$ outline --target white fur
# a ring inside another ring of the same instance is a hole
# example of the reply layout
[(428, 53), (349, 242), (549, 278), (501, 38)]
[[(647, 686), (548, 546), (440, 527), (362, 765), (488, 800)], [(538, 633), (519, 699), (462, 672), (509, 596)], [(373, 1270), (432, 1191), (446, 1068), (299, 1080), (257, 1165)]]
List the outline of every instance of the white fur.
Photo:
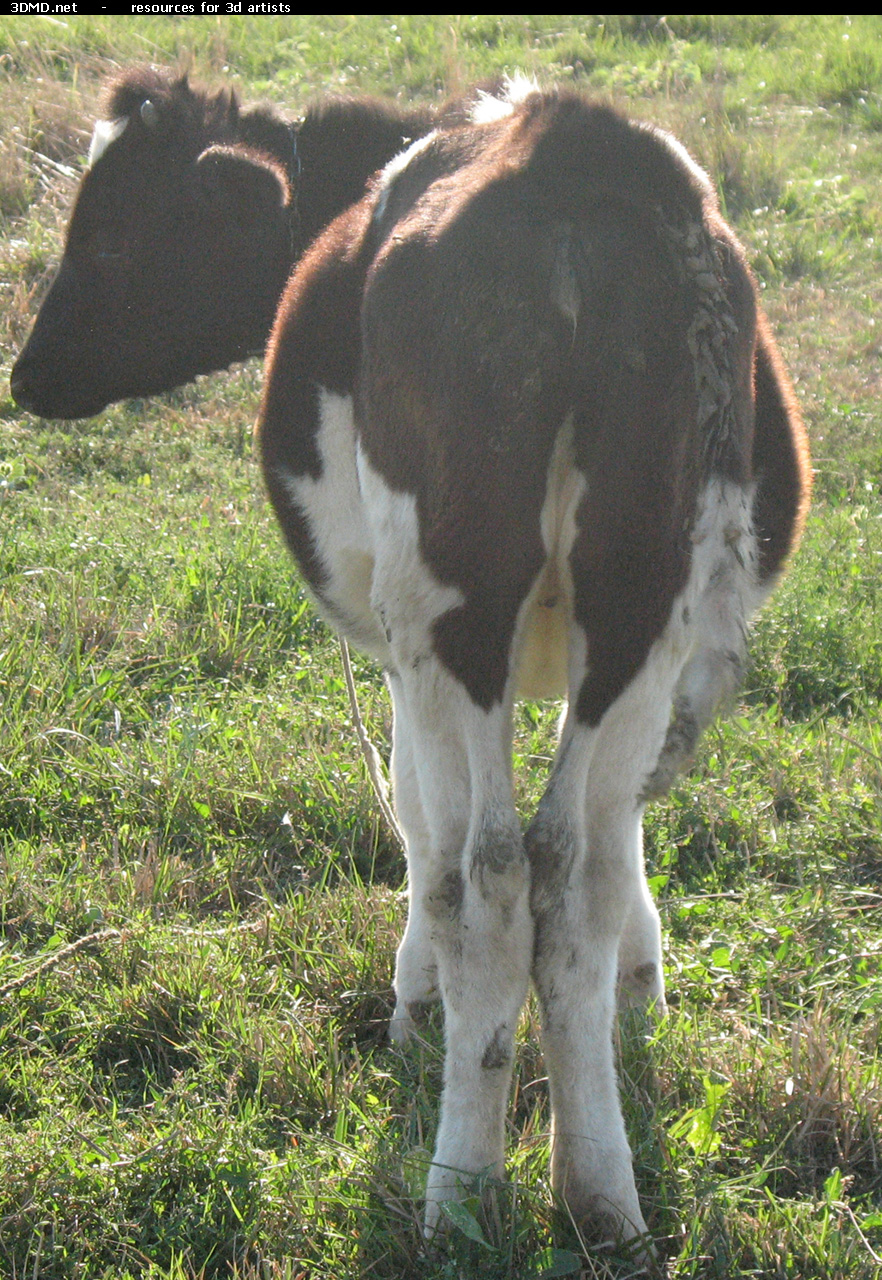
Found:
[[(511, 115), (515, 109), (530, 93), (538, 91), (538, 84), (534, 79), (519, 72), (505, 78), (502, 90), (498, 96), (480, 90), (470, 113), (471, 121), (476, 124), (490, 123)], [(373, 216), (375, 221), (380, 221), (385, 214), (390, 194), (396, 180), (407, 168), (413, 160), (431, 147), (438, 133), (434, 130), (412, 143), (395, 157), (383, 168), (376, 186), (376, 203)]]
[(471, 112), (471, 119), (474, 124), (486, 124), (510, 116), (516, 107), (531, 93), (540, 91), (536, 79), (520, 71), (505, 77), (502, 90), (498, 96), (481, 90)]
[(437, 134), (435, 129), (412, 143), (389, 162), (381, 172), (376, 190), (376, 205), (373, 216), (375, 221), (381, 220), (384, 214), (392, 186), (397, 176), (405, 170), (413, 159), (431, 146)]
[(356, 466), (356, 441), (352, 397), (336, 395), (323, 388), (319, 394), (320, 420), (317, 443), (322, 469), (319, 479), (283, 471), (279, 475), (294, 503), (307, 516), (318, 556), (328, 577), (317, 603), (322, 613), (355, 644), (385, 666), (390, 662), (388, 645), (370, 601), (374, 561), (371, 536), (366, 519)]
[(125, 116), (111, 121), (99, 120), (95, 124), (90, 144), (87, 160), (87, 168), (91, 168), (110, 146), (114, 142), (122, 135), (129, 123), (129, 117)]
[(431, 625), (444, 614), (462, 604), (464, 598), (459, 589), (439, 583), (419, 555), (419, 522), (415, 496), (391, 490), (373, 467), (362, 449), (357, 453), (358, 475), (375, 563), (371, 592), (371, 603), (380, 622), (394, 659), (394, 668), (400, 672), (403, 666), (421, 663), (432, 650)]

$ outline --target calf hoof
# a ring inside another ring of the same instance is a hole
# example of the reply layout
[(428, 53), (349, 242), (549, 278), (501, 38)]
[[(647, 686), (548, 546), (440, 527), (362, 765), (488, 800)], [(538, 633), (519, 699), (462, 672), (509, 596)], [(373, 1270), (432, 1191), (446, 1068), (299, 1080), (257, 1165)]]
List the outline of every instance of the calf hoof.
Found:
[(644, 1264), (651, 1262), (654, 1255), (634, 1182), (630, 1152), (626, 1147), (610, 1146), (603, 1149), (595, 1140), (566, 1138), (557, 1133), (552, 1150), (551, 1171), (552, 1186), (567, 1215), (587, 1241), (626, 1246), (630, 1256)]
[[(470, 1174), (434, 1164), (430, 1169), (426, 1193), (423, 1233), (427, 1241), (442, 1238), (453, 1214), (448, 1216), (444, 1211), (444, 1207), (468, 1197), (476, 1197), (480, 1200), (483, 1212), (489, 1213), (491, 1219), (499, 1217), (499, 1199), (504, 1199), (504, 1182), (488, 1170), (478, 1174)], [(474, 1200), (470, 1198), (470, 1208), (474, 1207)]]
[(389, 1038), (392, 1044), (400, 1048), (406, 1047), (418, 1032), (420, 1024), (426, 1023), (433, 1001), (412, 1001), (407, 1004), (401, 1002), (397, 1004), (389, 1025)]
[(584, 1244), (603, 1249), (615, 1249), (626, 1254), (630, 1262), (639, 1268), (638, 1274), (656, 1274), (656, 1253), (646, 1225), (636, 1202), (623, 1212), (602, 1195), (580, 1198), (567, 1194), (564, 1198), (564, 1210), (567, 1220), (575, 1225)]
[(620, 1010), (635, 1009), (646, 1009), (652, 1011), (659, 1019), (667, 1013), (663, 973), (660, 964), (653, 960), (648, 960), (632, 969), (618, 974), (617, 989), (617, 997)]

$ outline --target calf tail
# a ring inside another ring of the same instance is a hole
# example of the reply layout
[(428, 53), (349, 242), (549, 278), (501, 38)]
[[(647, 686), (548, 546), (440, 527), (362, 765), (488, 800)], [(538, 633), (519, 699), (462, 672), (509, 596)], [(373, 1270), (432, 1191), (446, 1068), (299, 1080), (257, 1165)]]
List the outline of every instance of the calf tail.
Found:
[(759, 579), (766, 592), (770, 591), (783, 570), (786, 559), (799, 545), (810, 499), (812, 475), (808, 440), (793, 388), (764, 314), (760, 311), (757, 317), (757, 343), (754, 364), (755, 392), (755, 428), (752, 456), (752, 467), (757, 486), (753, 515), (759, 555)]

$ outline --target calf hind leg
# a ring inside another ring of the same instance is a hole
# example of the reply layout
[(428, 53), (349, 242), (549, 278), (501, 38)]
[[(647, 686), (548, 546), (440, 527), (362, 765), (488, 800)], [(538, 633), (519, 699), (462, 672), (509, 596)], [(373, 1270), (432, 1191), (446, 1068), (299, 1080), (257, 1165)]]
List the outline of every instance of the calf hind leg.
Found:
[[(748, 494), (735, 485), (713, 479), (701, 499), (687, 584), (670, 606), (667, 625), (646, 652), (634, 676), (605, 684), (618, 692), (592, 717), (584, 709), (599, 706), (591, 681), (614, 668), (614, 648), (597, 627), (586, 648), (594, 662), (570, 673), (575, 695), (549, 786), (527, 835), (535, 928), (534, 977), (542, 1006), (543, 1038), (553, 1109), (552, 1181), (576, 1217), (602, 1220), (626, 1237), (644, 1231), (617, 1095), (610, 1039), (617, 971), (627, 979), (644, 977), (633, 957), (658, 955), (657, 917), (643, 875), (640, 827), (644, 803), (686, 760), (721, 698), (731, 691), (740, 662), (746, 619), (761, 597), (755, 574), (755, 541), (750, 527)], [(593, 617), (610, 615), (600, 600)], [(586, 646), (580, 639), (574, 650), (584, 654)]]
[(637, 1008), (649, 1009), (658, 1017), (663, 1017), (667, 1010), (662, 955), (662, 939), (660, 918), (643, 870), (642, 837), (642, 826), (639, 815), (634, 814), (632, 838), (637, 847), (635, 857), (641, 871), (627, 909), (618, 950), (618, 968), (617, 981), (618, 1005), (620, 1009)]
[[(513, 1062), (516, 1024), (527, 990), (532, 943), (527, 861), (512, 797), (510, 773), (505, 753), (508, 715), (500, 706), (483, 712), (432, 657), (404, 678), (407, 714), (414, 728), (414, 757), (429, 833), (427, 855), (420, 869), (408, 930), (417, 919), (428, 936), (445, 1014), (445, 1064), (439, 1128), (427, 1188), (426, 1227), (431, 1233), (436, 1228), (441, 1201), (456, 1195), (463, 1181), (485, 1172), (501, 1178), (504, 1167), (504, 1119)], [(404, 997), (423, 946), (415, 941), (409, 954), (407, 936), (399, 960), (400, 1000)]]
[(674, 673), (669, 673), (667, 695), (649, 678), (635, 681), (594, 728), (574, 722), (526, 838), (532, 873), (532, 902), (535, 930), (533, 974), (541, 1006), (543, 1044), (552, 1104), (552, 1184), (578, 1222), (627, 1239), (646, 1231), (637, 1195), (619, 1101), (612, 1042), (617, 983), (623, 963), (633, 962), (627, 980), (660, 989), (660, 970), (634, 976), (641, 964), (656, 966), (659, 949), (657, 914), (647, 903), (640, 837), (641, 787), (664, 741)]
[[(397, 727), (396, 777), (419, 802), (412, 814), (401, 812), (406, 828), (417, 827), (423, 837), (409, 851), (412, 882), (409, 925), (398, 958), (396, 1020), (408, 1031), (409, 1003), (431, 993), (435, 982), (443, 1000), (446, 1047), (440, 1121), (427, 1187), (426, 1229), (434, 1232), (443, 1200), (456, 1196), (462, 1182), (485, 1172), (501, 1177), (504, 1169), (504, 1120), (513, 1063), (516, 1023), (528, 988), (532, 943), (528, 865), (514, 804), (511, 771), (511, 682), (503, 672), (502, 697), (479, 702), (435, 652), (438, 620), (457, 626), (460, 591), (439, 585), (423, 560), (413, 502), (405, 496), (392, 494), (366, 463), (361, 477), (376, 519), (376, 558), (371, 600), (389, 639), (396, 671), (393, 681)], [(480, 637), (463, 622), (457, 653), (475, 653), (475, 664), (481, 669)]]

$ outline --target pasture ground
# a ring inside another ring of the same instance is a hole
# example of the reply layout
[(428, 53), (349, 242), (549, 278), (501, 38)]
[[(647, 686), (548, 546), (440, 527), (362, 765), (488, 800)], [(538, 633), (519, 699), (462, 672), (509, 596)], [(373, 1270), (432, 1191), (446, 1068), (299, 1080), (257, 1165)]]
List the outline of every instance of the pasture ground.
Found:
[[(719, 182), (727, 213), (745, 240), (807, 417), (818, 476), (804, 548), (755, 630), (752, 666), (739, 704), (707, 737), (694, 770), (646, 818), (647, 861), (665, 924), (671, 1014), (660, 1027), (636, 1016), (619, 1028), (623, 1093), (641, 1197), (669, 1277), (856, 1280), (882, 1274), (882, 441), (879, 392), (882, 357), (882, 20), (876, 17), (581, 18), (482, 17), (0, 20), (0, 653), (0, 1274), (12, 1280), (237, 1277), (242, 1280), (624, 1277), (634, 1272), (626, 1257), (589, 1249), (554, 1215), (547, 1183), (547, 1106), (532, 1007), (524, 1015), (511, 1114), (509, 1181), (487, 1214), (471, 1199), (453, 1215), (446, 1252), (426, 1251), (418, 1232), (419, 1195), (436, 1119), (442, 1051), (438, 1018), (412, 1054), (385, 1043), (394, 949), (404, 918), (401, 859), (376, 810), (351, 728), (335, 641), (307, 604), (275, 530), (250, 447), (261, 374), (256, 364), (68, 426), (31, 419), (8, 398), (8, 373), (50, 276), (103, 74), (135, 57), (172, 65), (189, 54), (203, 78), (234, 76), (246, 98), (269, 97), (295, 110), (316, 91), (365, 89), (431, 99), (490, 73), (521, 68), (601, 94), (675, 130)], [(536, 802), (552, 751), (557, 708), (525, 703), (518, 712), (517, 756), (524, 813)], [(389, 708), (377, 670), (357, 663), (358, 691), (372, 737), (387, 745)]]

